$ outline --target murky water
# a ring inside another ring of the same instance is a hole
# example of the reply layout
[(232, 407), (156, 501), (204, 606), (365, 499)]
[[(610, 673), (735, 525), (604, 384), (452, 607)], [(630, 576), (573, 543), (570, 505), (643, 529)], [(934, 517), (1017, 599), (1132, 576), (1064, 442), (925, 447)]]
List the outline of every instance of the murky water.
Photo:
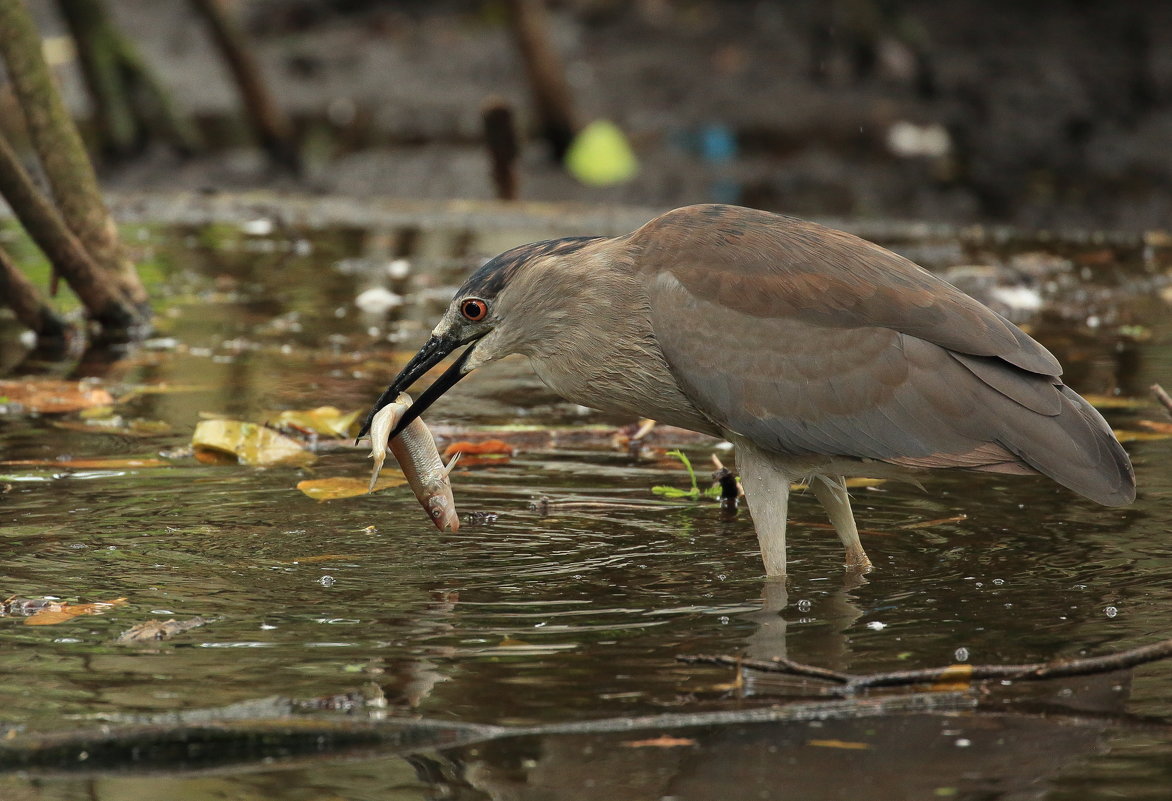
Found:
[[(633, 461), (599, 433), (593, 446), (553, 447), (531, 436), (510, 463), (456, 471), (456, 500), (469, 519), (457, 534), (437, 534), (406, 489), (319, 504), (294, 488), (305, 477), (368, 475), (362, 449), (325, 453), (308, 469), (203, 465), (179, 452), (203, 412), (263, 421), (268, 411), (324, 405), (364, 409), (420, 342), (455, 284), (482, 256), (558, 231), (534, 227), (272, 230), (254, 225), (152, 228), (130, 232), (160, 275), (160, 340), (130, 354), (47, 368), (60, 375), (100, 375), (115, 394), (164, 383), (170, 390), (137, 394), (118, 408), (123, 417), (166, 422), (170, 431), (139, 436), (62, 429), (54, 417), (0, 417), (0, 459), (9, 460), (169, 455), (169, 466), (151, 469), (0, 468), (4, 596), (92, 602), (127, 599), (107, 612), (40, 627), (0, 618), (1, 722), (17, 743), (34, 731), (66, 733), (137, 722), (154, 727), (142, 742), (43, 749), (37, 759), (0, 750), (0, 797), (7, 799), (416, 798), (588, 799), (855, 798), (886, 799), (1167, 798), (1172, 781), (1172, 663), (1155, 663), (1124, 674), (942, 698), (923, 708), (865, 708), (821, 714), (790, 705), (771, 720), (741, 722), (654, 718), (626, 731), (573, 728), (599, 719), (757, 709), (778, 702), (776, 681), (734, 687), (732, 669), (678, 663), (676, 654), (774, 655), (854, 673), (968, 663), (1019, 663), (1115, 651), (1172, 636), (1172, 439), (1128, 443), (1141, 485), (1139, 501), (1125, 510), (1099, 508), (1042, 479), (958, 474), (926, 475), (922, 487), (891, 483), (855, 491), (856, 514), (876, 570), (865, 577), (843, 574), (838, 543), (813, 499), (798, 495), (791, 505), (791, 575), (786, 583), (764, 581), (751, 522), (706, 502), (664, 506), (649, 487), (687, 482), (674, 459)], [(1047, 306), (1024, 321), (1068, 365), (1068, 382), (1083, 392), (1145, 398), (1151, 382), (1172, 385), (1172, 314), (1161, 294), (1168, 253), (1141, 243), (1008, 241), (997, 245), (930, 235), (889, 242), (932, 267), (998, 261), (1032, 269)], [(562, 427), (629, 424), (562, 403), (532, 378), (523, 362), (509, 362), (471, 376), (429, 413), (437, 428), (523, 422)], [(220, 747), (176, 748), (165, 732), (193, 725), (178, 713), (231, 707), (215, 719), (301, 715), (308, 735), (228, 737)], [(357, 726), (379, 719), (427, 718), (454, 727), (440, 735), (348, 740), (322, 731), (340, 713)], [(115, 644), (119, 634), (142, 620), (196, 617), (212, 622), (150, 647)], [(377, 285), (405, 297), (387, 313), (359, 312), (354, 296)], [(529, 503), (542, 496), (623, 503), (539, 513)], [(1104, 410), (1120, 429), (1163, 416), (1156, 406)], [(456, 728), (458, 724), (554, 727), (513, 734)], [(9, 338), (0, 359), (11, 371), (21, 352)], [(700, 463), (714, 448), (690, 439), (686, 449)]]

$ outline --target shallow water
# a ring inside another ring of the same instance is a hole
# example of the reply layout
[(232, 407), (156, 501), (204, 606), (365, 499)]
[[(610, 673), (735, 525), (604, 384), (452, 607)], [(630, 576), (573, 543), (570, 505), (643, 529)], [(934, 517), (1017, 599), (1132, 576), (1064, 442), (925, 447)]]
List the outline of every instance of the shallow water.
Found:
[[(211, 718), (302, 717), (313, 727), (346, 705), (348, 722), (419, 717), (450, 724), (556, 727), (512, 735), (455, 730), (451, 747), (425, 740), (346, 747), (312, 729), (310, 739), (232, 740), (225, 753), (148, 754), (82, 744), (33, 760), (0, 753), (0, 797), (24, 799), (229, 798), (858, 798), (861, 785), (869, 798), (1166, 798), (1172, 770), (1172, 663), (1155, 663), (1125, 674), (971, 694), (924, 709), (864, 710), (734, 724), (658, 719), (626, 731), (579, 731), (572, 724), (630, 716), (754, 709), (778, 702), (776, 681), (732, 688), (733, 670), (675, 662), (677, 654), (776, 656), (858, 673), (965, 662), (1015, 663), (1111, 652), (1172, 636), (1171, 439), (1128, 443), (1141, 485), (1138, 503), (1126, 509), (1098, 508), (1043, 479), (943, 473), (854, 491), (856, 514), (876, 570), (865, 577), (843, 573), (840, 548), (814, 499), (799, 494), (791, 504), (791, 575), (786, 583), (764, 581), (751, 520), (704, 503), (663, 505), (649, 487), (687, 482), (674, 459), (633, 461), (598, 434), (595, 447), (525, 447), (509, 464), (457, 470), (454, 482), (460, 512), (496, 515), (440, 535), (405, 488), (320, 504), (294, 489), (301, 478), (368, 474), (363, 449), (325, 453), (308, 469), (202, 465), (181, 452), (202, 412), (262, 420), (269, 411), (323, 405), (365, 409), (419, 344), (461, 277), (484, 256), (547, 233), (540, 227), (487, 230), (435, 227), (294, 229), (192, 224), (130, 231), (159, 275), (160, 342), (120, 357), (46, 368), (60, 375), (100, 375), (114, 394), (166, 382), (171, 391), (139, 394), (118, 407), (124, 417), (167, 422), (171, 432), (142, 436), (62, 430), (53, 417), (0, 416), (0, 459), (169, 455), (167, 468), (112, 470), (0, 467), (5, 596), (127, 601), (105, 613), (44, 627), (0, 619), (1, 724), (14, 733), (87, 731), (102, 723), (151, 725), (159, 743), (191, 719), (159, 715), (234, 707)], [(1168, 253), (1138, 242), (966, 241), (931, 235), (888, 242), (934, 269), (1027, 253), (1064, 263), (1040, 279), (1047, 310), (1024, 320), (1067, 366), (1068, 382), (1081, 391), (1146, 399), (1148, 384), (1172, 385), (1172, 316), (1160, 294)], [(428, 414), (437, 431), (515, 422), (563, 427), (630, 423), (562, 403), (512, 361), (470, 376)], [(142, 620), (195, 617), (212, 622), (149, 647), (116, 645), (117, 635)], [(386, 315), (359, 312), (353, 297), (382, 284), (407, 301)], [(529, 504), (541, 496), (623, 502), (622, 506), (536, 512)], [(1165, 416), (1153, 405), (1104, 412), (1118, 428)], [(400, 256), (411, 264), (407, 276), (389, 279), (383, 267)], [(687, 451), (701, 463), (714, 447), (688, 439)], [(8, 339), (0, 363), (17, 365), (21, 350)]]

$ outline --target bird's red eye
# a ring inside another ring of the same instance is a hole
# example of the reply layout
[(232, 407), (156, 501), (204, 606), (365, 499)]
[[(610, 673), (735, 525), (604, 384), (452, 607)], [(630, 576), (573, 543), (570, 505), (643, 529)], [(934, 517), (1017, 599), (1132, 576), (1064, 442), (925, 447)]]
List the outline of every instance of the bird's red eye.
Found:
[(461, 314), (468, 320), (472, 322), (478, 322), (483, 320), (488, 314), (488, 306), (486, 302), (482, 300), (474, 298), (467, 298), (460, 305)]

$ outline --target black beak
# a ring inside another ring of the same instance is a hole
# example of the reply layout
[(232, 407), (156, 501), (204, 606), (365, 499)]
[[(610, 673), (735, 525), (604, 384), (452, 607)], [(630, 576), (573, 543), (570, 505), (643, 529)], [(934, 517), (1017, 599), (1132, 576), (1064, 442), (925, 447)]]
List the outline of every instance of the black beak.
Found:
[[(391, 403), (428, 371), (464, 343), (454, 339), (432, 336), (427, 341), (382, 394), (366, 417), (356, 439), (360, 439), (368, 433), (374, 416), (384, 407)], [(396, 436), (442, 395), (466, 375), (463, 368), (472, 351), (471, 347), (463, 352), (448, 369), (419, 396), (390, 433), (389, 439)]]

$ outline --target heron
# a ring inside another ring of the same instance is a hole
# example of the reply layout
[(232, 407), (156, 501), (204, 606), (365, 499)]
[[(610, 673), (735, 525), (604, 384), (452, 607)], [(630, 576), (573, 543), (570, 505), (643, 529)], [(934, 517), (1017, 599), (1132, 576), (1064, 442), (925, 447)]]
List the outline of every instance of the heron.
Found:
[(626, 235), (559, 238), (518, 246), (482, 264), (462, 285), (425, 343), (377, 401), (362, 432), (375, 413), (457, 349), (467, 346), (405, 413), (392, 437), (471, 371), (510, 354), (524, 354), (545, 384), (568, 401), (608, 412), (647, 418), (731, 441), (767, 576), (786, 574), (786, 526), (791, 483), (804, 481), (825, 510), (845, 549), (845, 565), (869, 570), (845, 484), (850, 476), (882, 478), (935, 469), (1040, 475), (1108, 507), (1126, 505), (1136, 497), (1132, 463), (1100, 413), (1061, 381), (1062, 366), (1048, 350), (1009, 321), (910, 260), (860, 237), (798, 218), (735, 206), (706, 203), (668, 211)]

